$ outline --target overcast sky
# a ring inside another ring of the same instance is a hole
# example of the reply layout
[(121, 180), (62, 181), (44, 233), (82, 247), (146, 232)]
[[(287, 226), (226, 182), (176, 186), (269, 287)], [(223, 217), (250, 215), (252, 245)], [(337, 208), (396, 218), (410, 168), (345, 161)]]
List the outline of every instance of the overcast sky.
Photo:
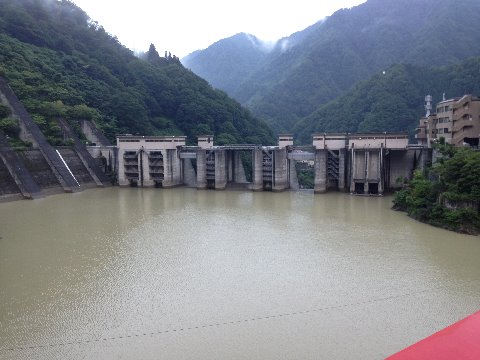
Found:
[(342, 8), (348, 8), (365, 2), (366, 0), (279, 0), (274, 1), (252, 0), (139, 0), (133, 1), (115, 0), (72, 0), (94, 20), (104, 27), (106, 31), (118, 37), (119, 41), (130, 49), (146, 51), (150, 43), (154, 43), (161, 56), (166, 50), (181, 58), (196, 50), (205, 48), (217, 41), (240, 32), (250, 33), (265, 41), (273, 41), (303, 29)]

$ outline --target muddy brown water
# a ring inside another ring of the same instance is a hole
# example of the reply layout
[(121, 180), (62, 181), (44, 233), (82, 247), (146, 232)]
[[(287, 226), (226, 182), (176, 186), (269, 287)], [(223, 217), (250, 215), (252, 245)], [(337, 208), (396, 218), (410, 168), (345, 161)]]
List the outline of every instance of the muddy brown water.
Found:
[(480, 238), (450, 232), (419, 223), (390, 209), (392, 197), (368, 198), (335, 193), (314, 196), (311, 192), (258, 193), (252, 192), (106, 188), (89, 190), (80, 193), (54, 195), (43, 199), (0, 204), (0, 359), (363, 359), (381, 359), (480, 309)]

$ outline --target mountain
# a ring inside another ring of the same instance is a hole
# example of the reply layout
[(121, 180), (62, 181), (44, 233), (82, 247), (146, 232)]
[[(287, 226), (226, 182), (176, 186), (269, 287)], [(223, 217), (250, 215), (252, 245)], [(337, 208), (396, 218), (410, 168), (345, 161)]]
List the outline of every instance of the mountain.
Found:
[(239, 142), (271, 144), (274, 140), (269, 127), (221, 91), (215, 90), (204, 80), (182, 66), (178, 58), (170, 54), (161, 58), (153, 45), (143, 59), (137, 57), (71, 1), (65, 0), (0, 0), (0, 75), (6, 78), (11, 86), (52, 144), (62, 143), (61, 132), (54, 119), (61, 116), (67, 119), (76, 128), (80, 119), (92, 119), (112, 141), (117, 133), (126, 133), (152, 135), (188, 135), (191, 141), (196, 134), (214, 133), (218, 143)]
[[(257, 69), (250, 73), (234, 92), (228, 93), (251, 109), (255, 115), (264, 118), (277, 132), (292, 131), (294, 124), (309, 115), (322, 105), (342, 95), (356, 83), (394, 64), (411, 64), (425, 66), (438, 66), (452, 64), (472, 56), (480, 56), (480, 21), (480, 2), (476, 0), (369, 0), (363, 4), (350, 9), (342, 9), (306, 30), (281, 40)], [(211, 69), (221, 66), (214, 59), (209, 58)]]
[(203, 51), (197, 51), (190, 54), (181, 60), (184, 66), (203, 78), (207, 79), (212, 86), (230, 93), (234, 93), (244, 78), (256, 70), (259, 65), (263, 63), (268, 54), (269, 50), (268, 44), (262, 42), (252, 35), (244, 33), (239, 33), (229, 38), (218, 41)]
[(368, 80), (358, 83), (344, 95), (322, 106), (310, 115), (301, 120), (295, 125), (294, 132), (298, 141), (305, 144), (311, 143), (311, 137), (313, 133), (322, 132), (392, 132), (410, 130), (413, 136), (413, 130), (418, 124), (420, 117), (425, 115), (424, 104), (425, 95), (429, 94), (433, 96), (434, 103), (441, 101), (444, 93), (450, 98), (467, 94), (480, 94), (480, 57), (476, 57), (465, 60), (461, 63), (442, 67), (421, 66), (413, 65), (395, 65), (375, 75)]

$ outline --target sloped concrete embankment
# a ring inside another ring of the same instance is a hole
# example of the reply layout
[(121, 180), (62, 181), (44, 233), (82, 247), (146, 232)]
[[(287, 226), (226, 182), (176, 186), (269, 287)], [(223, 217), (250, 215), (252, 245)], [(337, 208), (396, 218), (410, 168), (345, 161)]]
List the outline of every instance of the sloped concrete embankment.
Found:
[(13, 115), (18, 118), (21, 129), (21, 136), (23, 140), (32, 142), (34, 148), (38, 149), (57, 179), (65, 192), (70, 192), (79, 190), (79, 186), (70, 172), (54, 148), (48, 142), (36, 123), (33, 120), (24, 107), (20, 102), (4, 78), (0, 77), (0, 94), (2, 101), (10, 107)]

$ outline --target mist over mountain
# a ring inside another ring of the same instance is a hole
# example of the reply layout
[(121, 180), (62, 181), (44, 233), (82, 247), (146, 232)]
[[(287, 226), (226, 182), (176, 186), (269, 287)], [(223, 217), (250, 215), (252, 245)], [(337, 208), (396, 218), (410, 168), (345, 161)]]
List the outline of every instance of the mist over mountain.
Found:
[[(238, 69), (231, 72), (242, 74), (243, 79), (236, 88), (228, 87), (216, 77), (214, 86), (224, 90), (251, 109), (255, 115), (264, 118), (277, 132), (292, 131), (296, 122), (308, 116), (324, 104), (346, 93), (353, 85), (394, 64), (411, 64), (425, 66), (436, 66), (453, 64), (469, 57), (480, 55), (480, 0), (370, 0), (351, 9), (339, 10), (331, 16), (307, 29), (279, 41), (274, 49), (259, 63), (249, 69), (242, 67), (242, 62), (238, 62)], [(203, 58), (197, 53), (198, 62), (195, 66), (190, 62), (190, 68), (203, 67), (205, 80), (210, 81), (208, 74), (223, 66), (226, 61), (231, 68), (236, 65), (235, 56), (230, 56), (226, 50), (220, 59), (212, 54)]]
[(119, 133), (154, 135), (188, 135), (192, 141), (197, 134), (215, 133), (217, 143), (272, 143), (274, 139), (268, 126), (223, 92), (214, 89), (203, 79), (183, 67), (178, 58), (169, 53), (163, 58), (152, 45), (142, 58), (137, 58), (134, 54), (72, 2), (67, 0), (0, 0), (0, 75), (5, 78), (52, 144), (62, 143), (61, 131), (55, 121), (55, 117), (64, 117), (75, 128), (80, 119), (91, 119), (112, 139)]

